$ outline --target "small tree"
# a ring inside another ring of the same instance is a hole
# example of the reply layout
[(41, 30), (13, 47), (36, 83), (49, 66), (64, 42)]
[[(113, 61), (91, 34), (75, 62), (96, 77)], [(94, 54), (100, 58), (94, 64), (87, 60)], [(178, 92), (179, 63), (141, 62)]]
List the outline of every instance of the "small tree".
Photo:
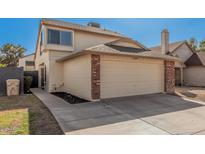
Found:
[(193, 37), (191, 38), (187, 41), (188, 43), (194, 51), (198, 51), (198, 46), (197, 48), (198, 44), (197, 40)]
[(3, 45), (2, 46), (0, 49), (0, 64), (7, 66), (17, 66), (18, 64), (18, 62), (19, 58), (23, 57), (24, 53), (26, 50), (25, 48), (19, 45), (16, 45), (8, 43)]
[(199, 50), (203, 52), (205, 52), (205, 40), (202, 40), (199, 44)]

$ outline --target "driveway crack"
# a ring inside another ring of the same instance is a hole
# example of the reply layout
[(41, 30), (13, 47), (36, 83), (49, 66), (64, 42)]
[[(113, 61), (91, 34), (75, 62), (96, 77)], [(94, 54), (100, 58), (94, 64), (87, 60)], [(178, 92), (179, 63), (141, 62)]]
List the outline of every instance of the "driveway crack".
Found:
[(151, 123), (147, 122), (148, 121), (141, 119), (143, 118), (139, 118), (139, 119), (148, 124), (152, 125), (154, 127), (166, 132), (171, 135), (176, 135), (160, 127), (156, 126)]

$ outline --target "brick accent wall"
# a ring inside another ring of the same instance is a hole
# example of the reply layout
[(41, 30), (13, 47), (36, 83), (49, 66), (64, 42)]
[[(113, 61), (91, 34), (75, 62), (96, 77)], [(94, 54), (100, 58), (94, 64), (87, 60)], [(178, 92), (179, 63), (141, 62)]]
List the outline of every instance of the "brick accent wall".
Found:
[(175, 62), (173, 61), (164, 61), (165, 71), (165, 92), (170, 93), (174, 93), (175, 87)]
[(92, 54), (91, 57), (91, 95), (93, 100), (100, 99), (100, 55), (98, 55)]

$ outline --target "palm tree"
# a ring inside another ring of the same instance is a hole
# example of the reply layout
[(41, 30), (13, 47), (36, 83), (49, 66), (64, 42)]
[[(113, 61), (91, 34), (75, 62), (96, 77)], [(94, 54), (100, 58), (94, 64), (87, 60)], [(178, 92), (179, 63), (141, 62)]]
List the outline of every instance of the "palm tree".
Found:
[(2, 46), (0, 49), (0, 63), (1, 65), (10, 66), (17, 66), (18, 64), (18, 62), (19, 58), (23, 57), (24, 53), (26, 50), (25, 48), (19, 45), (16, 45), (8, 43), (3, 45)]

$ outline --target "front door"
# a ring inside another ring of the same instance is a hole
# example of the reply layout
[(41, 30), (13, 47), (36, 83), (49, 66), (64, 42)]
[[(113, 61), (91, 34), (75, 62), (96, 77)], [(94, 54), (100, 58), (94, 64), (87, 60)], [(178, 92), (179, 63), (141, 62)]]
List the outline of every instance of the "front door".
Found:
[(176, 86), (180, 86), (181, 84), (181, 75), (180, 68), (175, 68), (175, 84)]

